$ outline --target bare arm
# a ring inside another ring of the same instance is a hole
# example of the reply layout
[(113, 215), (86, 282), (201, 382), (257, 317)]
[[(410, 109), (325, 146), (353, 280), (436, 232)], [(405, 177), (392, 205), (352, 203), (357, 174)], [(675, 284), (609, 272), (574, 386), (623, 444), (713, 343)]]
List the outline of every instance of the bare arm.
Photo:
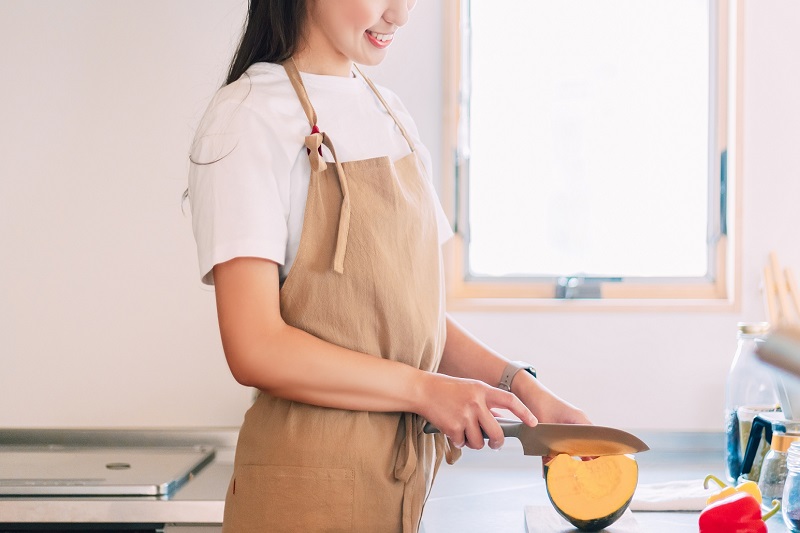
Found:
[[(482, 343), (470, 334), (452, 319), (448, 316), (447, 325), (447, 341), (439, 371), (449, 375), (480, 380), (492, 386), (498, 385), (508, 360)], [(512, 392), (519, 397), (541, 422), (579, 423), (589, 423), (588, 419), (583, 412), (555, 395), (539, 381), (526, 372), (519, 372), (512, 383)]]
[[(253, 258), (237, 258), (214, 267), (218, 319), (226, 360), (235, 379), (244, 385), (255, 387), (278, 397), (321, 406), (355, 410), (416, 412), (433, 423), (456, 443), (478, 448), (484, 446), (479, 427), (485, 424), (487, 432), (494, 437), (490, 445), (502, 444), (502, 431), (497, 441), (498, 426), (491, 416), (490, 408), (499, 407), (509, 409), (521, 418), (533, 422), (531, 412), (513, 395), (490, 387), (479, 381), (426, 372), (401, 363), (349, 350), (324, 341), (285, 323), (280, 315), (278, 266), (271, 261)], [(464, 438), (469, 427), (471, 438)]]
[(249, 258), (238, 258), (214, 267), (218, 319), (226, 359), (233, 375), (241, 384), (258, 388), (275, 396), (306, 403), (330, 407), (379, 411), (413, 411), (418, 408), (415, 401), (420, 395), (419, 371), (407, 365), (348, 350), (321, 340), (299, 329), (287, 325), (280, 316), (278, 269), (276, 264), (269, 261)]
[(452, 376), (467, 377), (480, 380), (492, 386), (498, 385), (508, 360), (482, 343), (470, 334), (453, 319), (448, 316), (447, 321), (447, 339), (442, 359), (439, 368), (439, 372)]

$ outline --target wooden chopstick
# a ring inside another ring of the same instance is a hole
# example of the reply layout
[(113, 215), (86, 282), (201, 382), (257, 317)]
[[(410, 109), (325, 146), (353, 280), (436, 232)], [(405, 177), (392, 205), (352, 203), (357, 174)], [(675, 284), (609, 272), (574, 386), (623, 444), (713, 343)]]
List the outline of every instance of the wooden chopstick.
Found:
[(779, 323), (776, 324), (792, 323), (791, 310), (789, 306), (789, 302), (786, 283), (775, 252), (771, 252), (769, 257), (773, 275), (773, 280), (778, 298), (779, 311), (778, 316)]
[(787, 286), (789, 292), (792, 298), (794, 304), (794, 308), (795, 316), (800, 320), (800, 291), (798, 291), (798, 287), (792, 269), (786, 268), (784, 272)]
[(779, 323), (780, 318), (775, 295), (775, 285), (771, 268), (769, 265), (763, 268), (763, 288), (767, 310), (768, 318), (770, 323), (773, 327)]

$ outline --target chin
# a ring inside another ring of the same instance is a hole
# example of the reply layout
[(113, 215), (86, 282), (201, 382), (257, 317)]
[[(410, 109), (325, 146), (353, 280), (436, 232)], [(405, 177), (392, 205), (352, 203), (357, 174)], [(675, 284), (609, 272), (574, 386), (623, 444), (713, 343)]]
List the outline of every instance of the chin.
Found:
[(376, 66), (380, 64), (384, 60), (384, 56), (380, 58), (366, 58), (362, 60), (358, 60), (354, 61), (356, 63), (360, 65), (367, 66)]
[(369, 66), (376, 66), (383, 62), (387, 55), (387, 51), (385, 50), (376, 53), (364, 53), (358, 54), (351, 58), (353, 62), (354, 62), (360, 65)]

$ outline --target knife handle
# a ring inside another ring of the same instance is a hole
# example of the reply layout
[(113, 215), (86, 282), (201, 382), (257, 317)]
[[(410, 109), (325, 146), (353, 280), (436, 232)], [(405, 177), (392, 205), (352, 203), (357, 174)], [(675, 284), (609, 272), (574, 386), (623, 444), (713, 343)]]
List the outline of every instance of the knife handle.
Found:
[[(523, 425), (521, 421), (503, 418), (494, 418), (500, 425), (503, 430), (504, 436), (509, 437), (518, 437), (520, 428)], [(429, 422), (426, 423), (422, 431), (427, 434), (433, 434), (440, 433), (439, 429)], [(488, 435), (482, 430), (483, 439), (488, 439)]]

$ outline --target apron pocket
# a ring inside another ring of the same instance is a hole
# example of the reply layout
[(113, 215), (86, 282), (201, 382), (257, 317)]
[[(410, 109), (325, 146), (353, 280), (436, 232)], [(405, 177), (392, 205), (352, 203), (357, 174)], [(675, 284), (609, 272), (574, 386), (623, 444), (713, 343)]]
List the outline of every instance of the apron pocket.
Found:
[(240, 465), (235, 469), (233, 481), (227, 495), (223, 530), (234, 533), (247, 532), (347, 532), (352, 530), (354, 494), (354, 474), (352, 469), (257, 465)]

